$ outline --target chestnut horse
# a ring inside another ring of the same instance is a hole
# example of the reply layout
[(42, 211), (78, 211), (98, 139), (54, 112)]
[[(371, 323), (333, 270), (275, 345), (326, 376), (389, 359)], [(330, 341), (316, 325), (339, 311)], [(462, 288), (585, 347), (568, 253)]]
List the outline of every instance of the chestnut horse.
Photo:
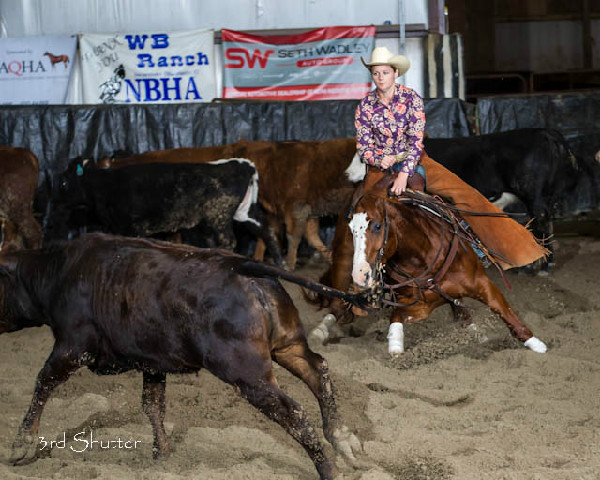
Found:
[[(544, 353), (547, 346), (534, 336), (529, 328), (521, 322), (500, 291), (488, 277), (482, 264), (469, 244), (470, 240), (450, 206), (421, 192), (407, 192), (407, 196), (388, 198), (387, 191), (393, 179), (385, 177), (370, 188), (359, 187), (355, 194), (348, 218), (339, 222), (334, 241), (333, 266), (320, 281), (342, 290), (349, 286), (351, 277), (355, 289), (363, 292), (372, 290), (380, 305), (387, 304), (393, 306), (388, 337), (390, 355), (395, 356), (404, 351), (403, 323), (425, 320), (435, 308), (447, 303), (451, 303), (455, 318), (465, 322), (470, 321), (470, 312), (460, 303), (463, 297), (473, 298), (487, 305), (500, 316), (514, 336), (535, 352)], [(328, 329), (337, 319), (334, 315), (344, 316), (345, 312), (340, 301), (335, 301), (321, 324), (312, 334), (321, 339), (328, 334)], [(388, 299), (382, 300), (382, 288), (387, 291)]]
[(48, 56), (52, 67), (53, 67), (58, 63), (64, 63), (64, 67), (67, 68), (68, 66), (69, 60), (70, 60), (68, 55), (55, 55), (49, 52), (45, 52), (44, 55)]

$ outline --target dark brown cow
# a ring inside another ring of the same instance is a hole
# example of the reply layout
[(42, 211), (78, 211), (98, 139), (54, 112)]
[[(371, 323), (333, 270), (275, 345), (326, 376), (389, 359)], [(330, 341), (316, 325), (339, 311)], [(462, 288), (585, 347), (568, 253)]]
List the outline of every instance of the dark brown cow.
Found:
[(38, 375), (32, 401), (12, 448), (11, 463), (19, 464), (34, 460), (39, 447), (36, 441), (42, 411), (54, 389), (83, 365), (98, 374), (114, 374), (130, 370), (143, 371), (142, 405), (153, 427), (155, 457), (169, 455), (170, 449), (164, 427), (166, 374), (193, 372), (205, 368), (222, 380), (238, 387), (245, 398), (265, 415), (279, 424), (306, 450), (322, 479), (333, 479), (334, 466), (324, 453), (321, 443), (302, 406), (280, 389), (273, 371), (273, 360), (306, 383), (319, 402), (325, 438), (351, 460), (360, 447), (358, 440), (343, 424), (337, 410), (326, 360), (308, 347), (303, 327), (291, 298), (277, 280), (278, 275), (289, 280), (292, 274), (227, 251), (195, 248), (163, 242), (99, 234), (91, 234), (54, 248), (38, 251), (22, 251), (0, 255), (0, 334), (47, 324), (52, 329), (55, 339), (53, 350)]
[[(8, 226), (7, 222), (11, 222), (12, 232), (7, 228), (2, 237), (7, 236), (12, 246), (20, 245), (21, 240), (26, 248), (38, 248), (42, 241), (42, 232), (41, 227), (34, 217), (33, 212), (33, 202), (38, 184), (39, 172), (38, 160), (32, 152), (24, 148), (5, 146), (0, 146), (0, 218), (4, 220), (1, 227)], [(5, 247), (9, 244), (5, 242)]]
[[(459, 223), (439, 202), (425, 195), (397, 200), (388, 198), (387, 191), (394, 179), (384, 176), (374, 187), (357, 189), (351, 210), (351, 222), (344, 227), (339, 221), (335, 245), (333, 266), (330, 272), (336, 274), (324, 282), (342, 291), (353, 281), (355, 288), (361, 290), (379, 287), (383, 280), (395, 294), (389, 334), (389, 354), (394, 355), (404, 352), (403, 323), (424, 320), (436, 308), (447, 303), (452, 304), (456, 319), (468, 322), (470, 314), (459, 301), (464, 297), (473, 298), (486, 304), (501, 317), (513, 335), (533, 351), (544, 353), (547, 347), (521, 322), (500, 291), (488, 277), (477, 256), (461, 232)], [(328, 317), (314, 332), (317, 337), (324, 338), (335, 318)], [(344, 314), (340, 304), (336, 302), (334, 313)]]
[[(330, 252), (318, 236), (318, 220), (320, 216), (337, 215), (352, 194), (355, 184), (364, 177), (365, 168), (355, 156), (356, 144), (352, 137), (319, 141), (290, 141), (282, 142), (260, 141), (241, 141), (234, 144), (214, 147), (183, 148), (149, 152), (115, 159), (112, 165), (125, 165), (135, 163), (162, 162), (207, 162), (221, 158), (240, 157), (250, 159), (255, 165), (259, 174), (259, 202), (278, 224), (285, 226), (288, 248), (286, 263), (291, 270), (295, 267), (298, 247), (303, 235), (307, 236), (308, 243), (329, 258)], [(259, 238), (255, 258), (263, 259), (264, 245)]]

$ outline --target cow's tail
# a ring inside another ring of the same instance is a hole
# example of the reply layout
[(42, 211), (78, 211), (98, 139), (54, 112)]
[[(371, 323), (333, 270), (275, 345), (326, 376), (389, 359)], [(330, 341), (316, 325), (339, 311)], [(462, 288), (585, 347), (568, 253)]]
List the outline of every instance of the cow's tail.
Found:
[[(250, 276), (259, 277), (279, 278), (296, 284), (315, 292), (315, 299), (321, 296), (332, 298), (337, 298), (362, 308), (367, 308), (369, 303), (366, 295), (361, 293), (351, 294), (344, 292), (275, 266), (249, 259), (238, 265), (237, 269), (238, 273)], [(306, 298), (311, 298), (308, 294), (304, 292)], [(317, 301), (313, 301), (309, 300), (310, 304)]]
[[(331, 298), (313, 290), (302, 289), (302, 294), (306, 302), (313, 305), (317, 306), (321, 309), (329, 307), (331, 303)], [(332, 267), (330, 266), (323, 274), (320, 278), (318, 283), (328, 286), (332, 285), (331, 277)]]

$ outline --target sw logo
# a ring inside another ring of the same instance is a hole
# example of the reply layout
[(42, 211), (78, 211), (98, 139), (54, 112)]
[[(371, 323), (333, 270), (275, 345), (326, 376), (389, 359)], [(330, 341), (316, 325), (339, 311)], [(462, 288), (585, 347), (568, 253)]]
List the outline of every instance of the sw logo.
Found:
[(248, 68), (254, 68), (257, 61), (261, 69), (266, 67), (269, 56), (276, 52), (273, 50), (267, 50), (263, 53), (259, 49), (255, 49), (251, 55), (248, 49), (240, 48), (229, 48), (225, 50), (225, 58), (233, 63), (226, 63), (223, 68), (243, 68), (247, 65)]

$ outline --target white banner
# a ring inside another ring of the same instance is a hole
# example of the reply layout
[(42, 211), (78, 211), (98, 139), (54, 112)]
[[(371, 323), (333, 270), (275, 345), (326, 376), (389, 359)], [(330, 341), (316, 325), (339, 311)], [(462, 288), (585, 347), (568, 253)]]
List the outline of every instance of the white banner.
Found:
[(216, 77), (213, 30), (196, 30), (194, 31), (163, 33), (85, 34), (80, 36), (80, 56), (82, 72), (83, 94), (83, 103), (89, 104), (100, 103), (160, 103), (209, 102), (216, 96)]
[(64, 104), (73, 60), (76, 50), (77, 41), (76, 37), (32, 37), (28, 38), (0, 38), (0, 104)]

